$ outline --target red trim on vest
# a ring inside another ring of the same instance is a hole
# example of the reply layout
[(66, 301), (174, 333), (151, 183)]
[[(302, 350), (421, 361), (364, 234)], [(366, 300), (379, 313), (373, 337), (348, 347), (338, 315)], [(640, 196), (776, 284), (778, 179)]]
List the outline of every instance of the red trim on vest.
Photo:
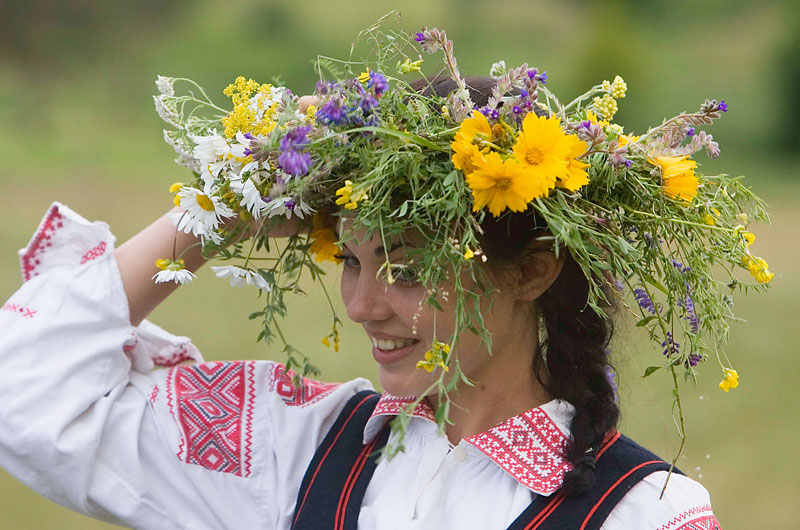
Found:
[(304, 505), (313, 484), (322, 465), (337, 442), (342, 433), (356, 412), (364, 403), (373, 396), (366, 396), (355, 406), (348, 417), (345, 421), (331, 444), (321, 459), (308, 484), (304, 497), (297, 510), (292, 525), (293, 526), (297, 523), (297, 519), (302, 511)]
[(654, 460), (639, 464), (630, 470), (621, 477), (611, 486), (590, 511), (579, 530), (584, 530), (589, 521), (595, 512), (609, 494), (623, 481), (630, 475), (639, 469), (648, 465), (662, 462), (659, 460)]
[[(523, 530), (534, 530), (539, 527), (566, 498), (565, 494), (558, 492), (553, 498), (545, 507)], [(598, 459), (610, 447), (618, 440), (621, 435), (620, 431), (614, 431), (606, 435), (597, 455)], [(590, 514), (596, 510), (596, 505)], [(604, 498), (608, 493), (602, 497)]]
[(347, 511), (347, 506), (355, 484), (376, 444), (377, 438), (368, 445), (364, 447), (358, 457), (345, 483), (337, 508), (334, 530), (343, 530)]

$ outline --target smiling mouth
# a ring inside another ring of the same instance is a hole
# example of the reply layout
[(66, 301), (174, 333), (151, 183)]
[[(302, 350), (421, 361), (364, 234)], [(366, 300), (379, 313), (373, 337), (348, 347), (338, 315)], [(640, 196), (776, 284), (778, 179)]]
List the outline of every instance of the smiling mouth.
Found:
[(390, 339), (382, 339), (371, 337), (370, 338), (374, 347), (384, 351), (392, 351), (416, 344), (420, 340), (416, 339), (402, 339), (398, 340)]

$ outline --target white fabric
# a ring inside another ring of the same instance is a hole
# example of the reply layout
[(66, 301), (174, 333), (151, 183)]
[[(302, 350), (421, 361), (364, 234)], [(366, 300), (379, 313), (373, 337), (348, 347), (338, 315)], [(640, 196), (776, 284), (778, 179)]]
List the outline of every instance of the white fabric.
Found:
[[(301, 389), (292, 388), (282, 366), (272, 362), (206, 363), (187, 338), (174, 336), (146, 321), (136, 329), (129, 322), (127, 301), (113, 252), (114, 238), (104, 223), (90, 223), (61, 204), (55, 203), (21, 256), (25, 284), (1, 307), (0, 319), (0, 465), (35, 490), (61, 504), (97, 518), (140, 529), (290, 529), (299, 484), (314, 452), (350, 396), (372, 386), (363, 378), (332, 386), (305, 380)], [(380, 462), (366, 492), (358, 524), (364, 530), (506, 528), (537, 494), (479, 448), (479, 442), (464, 440), (453, 449), (428, 417), (411, 417), (405, 440), (406, 451), (389, 462)], [(608, 518), (602, 529), (676, 530), (693, 521), (714, 529), (707, 491), (689, 478), (673, 475), (665, 500), (657, 500), (665, 473), (655, 473), (633, 488)], [(565, 436), (571, 410), (568, 405), (554, 401), (540, 408)]]

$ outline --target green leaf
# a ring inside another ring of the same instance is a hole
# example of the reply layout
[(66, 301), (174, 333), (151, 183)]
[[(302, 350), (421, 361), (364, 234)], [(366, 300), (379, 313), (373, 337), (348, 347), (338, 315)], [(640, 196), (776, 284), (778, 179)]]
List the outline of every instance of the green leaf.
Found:
[(657, 318), (657, 316), (653, 315), (654, 316), (649, 316), (641, 319), (636, 323), (636, 327), (642, 327), (647, 325), (648, 323)]
[(660, 366), (650, 366), (648, 367), (647, 367), (642, 377), (642, 378), (646, 378), (648, 377), (658, 370), (664, 367)]

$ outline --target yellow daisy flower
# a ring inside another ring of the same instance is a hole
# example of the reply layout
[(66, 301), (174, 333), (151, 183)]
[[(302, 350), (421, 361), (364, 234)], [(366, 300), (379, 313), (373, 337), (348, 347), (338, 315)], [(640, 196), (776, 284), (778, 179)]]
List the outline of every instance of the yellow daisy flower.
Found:
[(467, 182), (473, 194), (473, 210), (477, 211), (488, 205), (490, 212), (496, 217), (507, 208), (517, 212), (526, 211), (529, 202), (535, 197), (541, 196), (541, 185), (539, 181), (530, 171), (526, 171), (522, 164), (513, 159), (502, 160), (498, 154), (491, 151), (488, 155), (476, 161), (476, 169), (466, 176)]
[(568, 168), (572, 144), (560, 126), (560, 119), (556, 117), (547, 118), (537, 116), (533, 113), (529, 113), (523, 121), (521, 130), (513, 147), (514, 155), (526, 172), (532, 176), (532, 180), (540, 183), (540, 188), (536, 196), (545, 196), (550, 189), (555, 187), (556, 179), (566, 179), (569, 175)]
[(662, 183), (665, 194), (673, 198), (679, 198), (687, 202), (691, 202), (696, 195), (699, 182), (694, 170), (697, 166), (696, 162), (684, 155), (676, 157), (658, 157), (651, 159), (651, 163), (657, 165), (661, 168), (662, 176)]
[(451, 158), (455, 168), (463, 171), (467, 175), (471, 173), (475, 168), (475, 161), (482, 157), (481, 151), (475, 144), (463, 141), (463, 139), (457, 137), (451, 144), (451, 148), (453, 152)]
[(567, 135), (571, 148), (569, 155), (571, 157), (568, 161), (568, 172), (566, 177), (558, 179), (557, 186), (567, 189), (571, 191), (575, 191), (589, 182), (588, 175), (586, 169), (590, 165), (576, 159), (585, 153), (588, 148), (588, 144), (573, 135)]
[(474, 110), (471, 118), (468, 118), (463, 121), (457, 134), (454, 143), (458, 141), (470, 144), (474, 143), (477, 144), (482, 140), (492, 142), (494, 139), (492, 129), (486, 117), (478, 111)]

